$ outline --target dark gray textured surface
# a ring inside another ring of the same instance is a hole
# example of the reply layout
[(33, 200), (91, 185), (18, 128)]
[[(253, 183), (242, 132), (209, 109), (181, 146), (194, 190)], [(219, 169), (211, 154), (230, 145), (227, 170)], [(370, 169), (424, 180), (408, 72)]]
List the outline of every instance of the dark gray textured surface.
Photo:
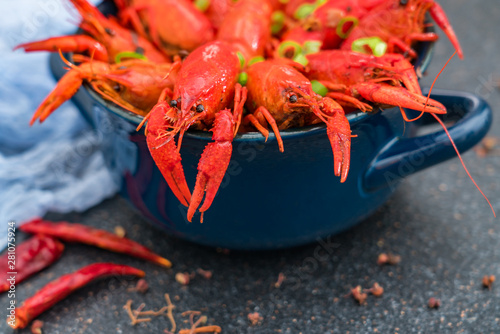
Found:
[[(148, 309), (164, 306), (163, 293), (179, 297), (174, 300), (177, 323), (182, 324), (181, 312), (187, 310), (202, 310), (212, 324), (219, 324), (226, 333), (500, 333), (500, 287), (486, 290), (481, 287), (482, 275), (493, 274), (500, 278), (500, 235), (499, 220), (493, 218), (486, 203), (466, 176), (457, 158), (410, 177), (403, 182), (390, 201), (380, 208), (377, 213), (350, 231), (308, 246), (278, 252), (225, 254), (168, 237), (151, 227), (119, 198), (109, 200), (83, 214), (49, 215), (50, 219), (65, 219), (111, 230), (118, 224), (126, 228), (129, 237), (143, 243), (172, 260), (174, 266), (170, 271), (142, 261), (80, 245), (67, 245), (64, 256), (55, 265), (17, 287), (17, 301), (23, 301), (51, 279), (96, 261), (110, 261), (132, 265), (146, 271), (151, 290), (144, 295), (126, 290), (135, 285), (136, 279), (106, 279), (90, 285), (71, 296), (39, 317), (45, 322), (44, 333), (161, 333), (170, 325), (165, 317), (154, 318), (152, 322), (132, 327), (122, 307), (128, 299), (133, 299), (136, 307), (143, 301)], [(500, 95), (495, 86), (495, 75), (500, 75), (497, 21), (500, 11), (497, 1), (440, 0), (463, 44), (466, 60), (454, 59), (437, 82), (436, 87), (474, 92), (487, 100), (497, 113)], [(500, 213), (499, 171), (500, 157), (492, 155), (480, 159), (472, 150), (463, 157), (474, 176), (493, 204)], [(367, 288), (377, 281), (386, 289), (381, 298), (369, 297), (366, 305), (360, 306), (351, 298), (344, 297), (350, 288), (360, 284)], [(421, 84), (427, 86), (453, 51), (448, 41), (443, 37), (436, 45), (434, 60)], [(213, 279), (206, 280), (198, 276), (186, 287), (180, 286), (173, 277), (177, 271), (195, 271), (197, 267), (213, 270)], [(380, 252), (391, 252), (401, 255), (403, 261), (397, 266), (379, 267), (375, 262)], [(247, 313), (259, 311), (264, 318), (262, 325), (250, 326)], [(441, 299), (442, 305), (437, 311), (427, 308), (427, 300), (432, 296)], [(281, 271), (288, 278), (279, 289), (272, 286)], [(500, 120), (496, 116), (490, 135), (500, 136)], [(5, 323), (0, 322), (0, 333), (11, 333)], [(7, 305), (8, 299), (4, 294), (0, 299), (0, 305)]]

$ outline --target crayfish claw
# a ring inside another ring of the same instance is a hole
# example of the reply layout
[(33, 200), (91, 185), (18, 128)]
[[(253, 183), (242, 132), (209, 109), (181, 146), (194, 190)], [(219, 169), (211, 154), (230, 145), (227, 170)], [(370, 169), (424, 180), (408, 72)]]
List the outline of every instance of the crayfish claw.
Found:
[(198, 165), (198, 173), (195, 187), (188, 210), (187, 218), (190, 223), (205, 194), (205, 199), (203, 204), (199, 210), (202, 213), (210, 207), (216, 195), (229, 164), (232, 152), (232, 142), (234, 135), (235, 122), (232, 113), (227, 109), (221, 111), (217, 114), (213, 129), (213, 138), (214, 142), (208, 144), (203, 152)]
[(86, 76), (85, 71), (78, 69), (71, 69), (61, 78), (54, 89), (49, 94), (40, 105), (35, 112), (29, 124), (33, 125), (38, 118), (41, 124), (50, 114), (76, 93), (82, 84), (85, 77)]
[(446, 107), (437, 101), (409, 91), (402, 87), (396, 87), (381, 83), (382, 84), (374, 83), (363, 83), (356, 85), (354, 89), (365, 99), (378, 104), (387, 105), (396, 105), (401, 107), (420, 111), (424, 111), (429, 113), (442, 114), (446, 114)]
[(351, 138), (351, 134), (348, 135), (341, 133), (336, 129), (330, 126), (327, 126), (327, 133), (332, 147), (334, 158), (334, 168), (335, 176), (341, 176), (341, 183), (345, 182), (347, 178), (350, 167), (350, 160)]
[(341, 183), (346, 181), (350, 167), (351, 134), (350, 125), (341, 106), (335, 101), (329, 98), (323, 98), (320, 103), (320, 105), (327, 117), (326, 121), (327, 129), (327, 134), (332, 148), (334, 159), (334, 174), (341, 177)]
[(434, 2), (429, 11), (430, 14), (436, 23), (443, 31), (447, 36), (457, 52), (459, 58), (463, 60), (464, 56), (463, 57), (463, 52), (457, 37), (443, 9), (437, 2)]
[(166, 138), (161, 135), (162, 131), (166, 127), (168, 122), (164, 118), (163, 108), (153, 108), (150, 114), (146, 129), (146, 137), (149, 150), (152, 157), (170, 188), (174, 194), (184, 206), (188, 206), (191, 199), (191, 194), (186, 181), (181, 161), (181, 157), (173, 138)]

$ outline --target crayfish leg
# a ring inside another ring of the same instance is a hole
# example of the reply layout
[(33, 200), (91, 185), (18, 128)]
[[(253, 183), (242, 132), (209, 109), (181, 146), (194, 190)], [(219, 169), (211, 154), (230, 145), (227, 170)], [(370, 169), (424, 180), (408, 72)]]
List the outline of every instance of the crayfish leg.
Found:
[(143, 25), (139, 16), (138, 11), (143, 8), (140, 6), (128, 6), (130, 7), (125, 7), (121, 9), (119, 14), (120, 18), (123, 23), (129, 23), (132, 28), (141, 36), (147, 39), (148, 37)]
[(353, 97), (343, 93), (337, 92), (329, 92), (326, 96), (336, 100), (338, 102), (342, 105), (346, 107), (354, 107), (364, 112), (367, 112), (372, 111), (373, 107), (368, 104), (364, 103)]
[(393, 47), (396, 47), (408, 54), (409, 57), (413, 58), (417, 58), (417, 54), (415, 50), (410, 46), (400, 39), (395, 37), (390, 37), (388, 41), (388, 52), (393, 53), (395, 52)]
[[(262, 118), (259, 116), (263, 116), (264, 118), (271, 127), (275, 135), (278, 142), (278, 144), (280, 152), (284, 152), (284, 146), (283, 141), (280, 134), (279, 129), (275, 120), (271, 114), (265, 107), (261, 106), (257, 108), (253, 114), (258, 118)], [(267, 141), (267, 136), (266, 139)]]
[(244, 119), (244, 123), (251, 123), (265, 138), (266, 143), (269, 136), (269, 132), (259, 121), (253, 114), (247, 114)]

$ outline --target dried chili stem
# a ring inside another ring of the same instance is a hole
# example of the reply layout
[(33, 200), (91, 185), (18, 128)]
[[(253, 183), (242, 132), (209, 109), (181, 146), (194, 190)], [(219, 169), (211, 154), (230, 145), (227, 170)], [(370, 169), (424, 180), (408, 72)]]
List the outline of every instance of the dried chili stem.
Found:
[(282, 284), (285, 280), (286, 278), (285, 276), (281, 271), (278, 276), (278, 278), (276, 282), (274, 283), (274, 287), (276, 288), (280, 288)]
[(176, 328), (176, 323), (172, 312), (175, 307), (172, 303), (168, 293), (167, 293), (164, 295), (166, 300), (168, 309), (167, 312), (167, 316), (170, 321), (172, 325), (172, 327), (171, 332), (175, 332)]
[(182, 313), (181, 316), (185, 316), (189, 315), (189, 317), (190, 325), (193, 326), (194, 324), (194, 317), (195, 315), (199, 315), (202, 313), (199, 311), (195, 311), (189, 310)]
[(134, 312), (135, 315), (140, 316), (144, 316), (148, 315), (157, 316), (164, 314), (168, 309), (168, 306), (165, 306), (160, 309), (161, 310), (156, 311), (150, 310), (146, 311)]
[(187, 334), (206, 333), (221, 333), (221, 327), (214, 325), (210, 325), (212, 326), (197, 327), (199, 328), (189, 329), (182, 329), (177, 333), (180, 334)]
[(144, 309), (145, 305), (145, 303), (141, 303), (136, 310), (133, 311), (133, 314), (137, 317), (138, 314), (141, 313), (142, 309)]
[(132, 303), (132, 300), (128, 300), (126, 304), (125, 304), (123, 308), (125, 309), (131, 320), (131, 324), (134, 325), (141, 322), (146, 322), (151, 321), (151, 318), (145, 318), (139, 319), (137, 318), (137, 314), (140, 307), (141, 309), (144, 307), (144, 304), (141, 304), (137, 310), (132, 311), (131, 307)]
[(130, 298), (123, 307), (126, 311), (128, 315), (131, 320), (131, 324), (134, 325), (136, 324), (136, 318), (133, 313), (131, 307), (132, 301)]

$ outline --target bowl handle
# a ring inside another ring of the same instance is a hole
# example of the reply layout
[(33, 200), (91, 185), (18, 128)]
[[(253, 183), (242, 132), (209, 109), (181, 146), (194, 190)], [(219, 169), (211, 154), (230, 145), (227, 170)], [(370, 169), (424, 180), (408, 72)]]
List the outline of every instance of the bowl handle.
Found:
[[(381, 150), (369, 166), (364, 176), (363, 184), (365, 191), (373, 191), (383, 187), (393, 187), (403, 178), (426, 168), (442, 162), (451, 158), (456, 157), (456, 153), (443, 129), (428, 134), (409, 138), (397, 138), (392, 141)], [(460, 152), (464, 152), (474, 146), (485, 136), (492, 124), (492, 110), (486, 101), (476, 95), (464, 92), (440, 90), (433, 90), (432, 98), (442, 103), (447, 109), (446, 117), (454, 117), (459, 119), (454, 125), (448, 128), (450, 134)], [(417, 124), (417, 129), (429, 124)], [(433, 118), (434, 124), (438, 124)]]

